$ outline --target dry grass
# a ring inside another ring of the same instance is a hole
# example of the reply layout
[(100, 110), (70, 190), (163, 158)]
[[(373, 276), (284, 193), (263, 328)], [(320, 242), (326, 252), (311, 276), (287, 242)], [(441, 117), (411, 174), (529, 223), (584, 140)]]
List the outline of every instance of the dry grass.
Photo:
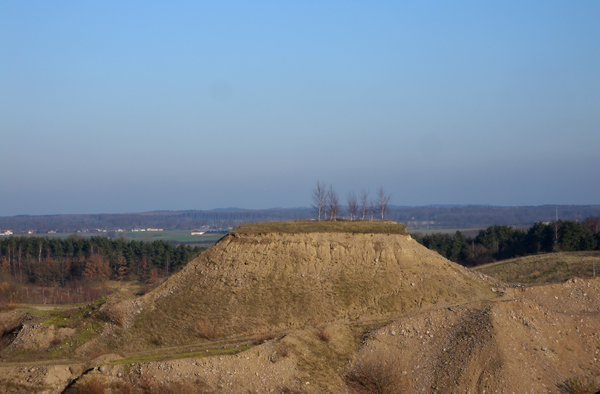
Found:
[(131, 383), (127, 382), (118, 381), (111, 384), (111, 388), (112, 392), (122, 394), (132, 394), (133, 392), (133, 386)]
[(213, 340), (220, 336), (217, 327), (213, 323), (206, 319), (199, 319), (196, 325), (196, 330), (197, 334), (201, 337), (209, 340)]
[(90, 348), (88, 352), (88, 356), (90, 359), (94, 359), (101, 356), (106, 354), (110, 352), (109, 351), (105, 346), (98, 344), (96, 344)]
[(360, 393), (369, 394), (397, 394), (402, 392), (401, 377), (401, 372), (397, 360), (391, 353), (383, 351), (377, 352), (364, 352), (354, 364), (346, 376), (346, 380), (349, 387)]
[(199, 381), (195, 383), (172, 383), (166, 384), (166, 383), (154, 385), (151, 389), (147, 394), (199, 394), (207, 392), (207, 386)]
[(329, 331), (327, 326), (320, 326), (322, 327), (318, 327), (316, 332), (315, 333), (318, 339), (324, 342), (329, 342), (331, 339), (331, 334)]
[[(133, 379), (133, 386), (129, 383), (124, 383), (126, 387), (132, 389), (126, 393), (137, 394), (202, 394), (210, 392), (209, 388), (206, 383), (200, 380), (193, 382), (186, 382), (182, 383), (178, 382), (165, 383), (159, 382), (152, 382), (148, 379), (142, 378), (142, 379)], [(121, 391), (117, 391), (116, 392), (121, 393)]]
[(68, 389), (68, 394), (104, 394), (109, 387), (103, 381), (96, 377), (91, 377), (93, 378), (87, 379), (83, 382), (77, 384), (71, 388)]
[(592, 277), (593, 273), (593, 263), (596, 262), (596, 275), (600, 277), (600, 252), (562, 252), (528, 256), (507, 260), (474, 268), (474, 270), (491, 276), (506, 282), (529, 284), (561, 283), (573, 277), (584, 278)]
[(58, 336), (55, 336), (50, 342), (50, 346), (53, 347), (60, 345), (62, 343), (62, 339)]
[(288, 233), (292, 234), (305, 233), (371, 233), (400, 234), (407, 235), (406, 226), (392, 221), (383, 221), (379, 220), (369, 221), (356, 221), (340, 220), (334, 221), (329, 220), (325, 221), (298, 221), (276, 222), (265, 222), (249, 224), (245, 224), (230, 233), (234, 235), (251, 235), (271, 233)]
[(577, 376), (566, 379), (562, 384), (557, 385), (560, 391), (565, 394), (593, 394), (597, 393), (600, 389), (600, 385), (593, 379), (589, 377), (584, 377)]
[(113, 304), (106, 308), (103, 312), (103, 318), (107, 321), (117, 325), (121, 326), (125, 323), (126, 317), (126, 310), (124, 306), (120, 304)]
[(294, 389), (287, 387), (279, 387), (276, 392), (280, 394), (303, 394), (303, 391)]
[(263, 343), (276, 338), (277, 336), (278, 335), (274, 332), (270, 330), (266, 330), (262, 332), (254, 339), (255, 340), (251, 343), (254, 345), (259, 345)]

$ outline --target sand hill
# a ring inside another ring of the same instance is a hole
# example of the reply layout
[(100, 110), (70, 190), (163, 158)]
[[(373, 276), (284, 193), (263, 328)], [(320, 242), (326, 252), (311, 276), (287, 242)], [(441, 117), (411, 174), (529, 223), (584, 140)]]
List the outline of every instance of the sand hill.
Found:
[[(295, 232), (260, 232), (261, 228), (256, 225), (243, 226), (225, 237), (217, 244), (192, 261), (180, 272), (172, 277), (159, 288), (132, 303), (135, 312), (127, 340), (135, 348), (151, 346), (175, 346), (200, 340), (261, 333), (267, 331), (279, 332), (343, 321), (347, 322), (384, 317), (388, 319), (395, 314), (438, 306), (462, 303), (466, 300), (491, 297), (493, 293), (479, 281), (472, 278), (465, 269), (424, 248), (404, 233), (404, 225), (393, 224), (388, 230), (396, 233), (302, 232), (303, 228), (282, 229)], [(361, 231), (361, 223), (354, 223), (352, 229)]]

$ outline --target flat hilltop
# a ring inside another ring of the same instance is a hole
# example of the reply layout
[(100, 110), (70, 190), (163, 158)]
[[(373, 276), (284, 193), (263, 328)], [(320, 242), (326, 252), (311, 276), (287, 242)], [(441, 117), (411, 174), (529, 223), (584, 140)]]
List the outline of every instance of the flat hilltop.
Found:
[(245, 224), (229, 233), (235, 235), (252, 235), (278, 233), (287, 234), (329, 233), (373, 234), (393, 234), (408, 235), (405, 225), (390, 221), (372, 220), (374, 221), (365, 221), (359, 220), (353, 221), (343, 220), (329, 220), (317, 221), (311, 220), (276, 222), (263, 222), (259, 223)]

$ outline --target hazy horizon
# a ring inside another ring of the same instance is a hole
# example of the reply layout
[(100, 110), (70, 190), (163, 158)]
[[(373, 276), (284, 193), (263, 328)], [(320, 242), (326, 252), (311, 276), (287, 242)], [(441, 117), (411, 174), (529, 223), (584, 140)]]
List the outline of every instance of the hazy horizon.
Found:
[[(108, 212), (83, 212), (75, 214), (71, 213), (47, 214), (28, 214), (6, 215), (0, 215), (0, 217), (37, 216), (86, 215), (118, 215), (160, 213), (191, 212), (195, 211), (210, 212), (248, 211), (256, 210), (257, 211), (275, 211), (280, 210), (284, 211), (305, 210), (313, 212), (314, 208), (309, 205), (304, 206), (290, 207), (249, 208), (239, 207), (227, 207), (203, 209), (180, 209), (176, 210), (162, 209), (147, 211)], [(507, 206), (483, 204), (436, 204), (407, 206), (403, 205), (389, 204), (390, 210), (397, 210), (419, 208), (468, 208), (472, 207), (491, 208), (530, 208), (553, 207), (557, 207), (559, 218), (561, 214), (560, 209), (570, 207), (584, 207), (591, 206), (598, 207), (600, 204), (565, 204), (561, 205), (553, 204), (533, 205), (511, 206)], [(341, 217), (346, 217), (345, 205), (342, 205), (342, 212)]]
[(381, 185), (392, 197), (390, 203), (401, 206), (454, 205), (530, 206), (549, 205), (597, 205), (600, 201), (600, 1), (462, 2), (286, 3), (272, 1), (199, 3), (190, 1), (131, 3), (0, 1), (0, 216), (51, 214), (146, 212), (161, 210), (206, 210), (232, 206), (254, 209), (308, 207), (316, 181), (334, 185), (343, 202), (350, 190), (370, 189), (372, 196)]

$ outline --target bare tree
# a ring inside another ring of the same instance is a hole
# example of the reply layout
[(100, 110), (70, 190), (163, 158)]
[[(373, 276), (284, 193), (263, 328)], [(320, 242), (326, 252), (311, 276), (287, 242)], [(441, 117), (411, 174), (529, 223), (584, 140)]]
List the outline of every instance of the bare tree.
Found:
[(350, 216), (350, 220), (354, 220), (356, 218), (358, 210), (358, 201), (356, 195), (353, 191), (352, 191), (348, 193), (347, 198), (347, 210)]
[(339, 201), (339, 198), (333, 187), (333, 185), (330, 185), (327, 195), (328, 199), (329, 211), (330, 211), (331, 219), (336, 220), (338, 215), (339, 215), (341, 209)]
[(376, 208), (375, 203), (373, 199), (370, 199), (369, 202), (368, 212), (370, 215), (370, 221), (373, 221), (374, 213), (376, 212)]
[(360, 205), (362, 217), (362, 220), (365, 220), (365, 216), (368, 214), (369, 204), (368, 200), (369, 194), (368, 190), (364, 189), (361, 191), (360, 198)]
[(381, 186), (378, 190), (377, 194), (377, 198), (376, 205), (377, 212), (381, 214), (381, 220), (383, 220), (385, 215), (385, 214), (389, 212), (389, 201), (391, 197), (391, 196), (386, 194), (384, 188)]
[[(321, 215), (326, 205), (326, 187), (322, 182), (318, 181), (313, 192), (313, 204), (312, 206), (317, 216), (317, 220), (320, 221), (321, 219)], [(326, 217), (326, 211), (325, 214)]]
[(600, 217), (593, 217), (589, 216), (591, 217), (586, 218), (584, 222), (583, 223), (584, 227), (589, 231), (593, 233), (596, 233), (600, 231)]

